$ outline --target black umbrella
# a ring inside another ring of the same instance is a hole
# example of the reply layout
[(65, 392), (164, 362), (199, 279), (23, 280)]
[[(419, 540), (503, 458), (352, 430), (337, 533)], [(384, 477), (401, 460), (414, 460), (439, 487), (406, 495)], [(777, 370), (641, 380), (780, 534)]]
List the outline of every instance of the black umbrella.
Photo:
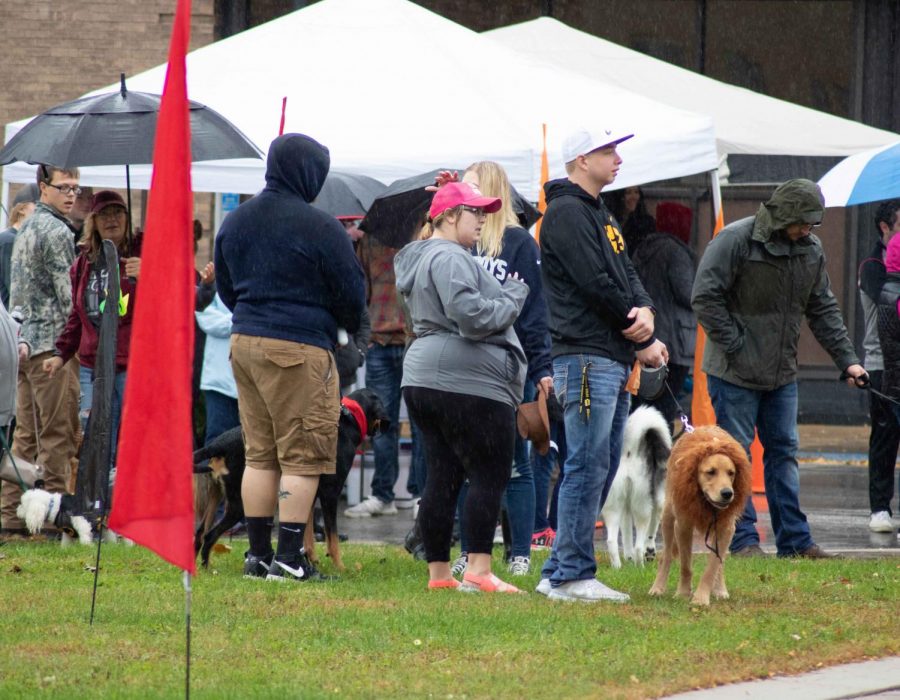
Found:
[[(79, 99), (50, 108), (33, 119), (0, 150), (0, 165), (18, 161), (37, 164), (41, 163), (62, 168), (107, 165), (152, 164), (157, 119), (161, 95), (127, 91), (123, 75), (119, 91)], [(262, 158), (262, 152), (230, 122), (215, 111), (196, 102), (189, 102), (192, 161), (200, 161), (239, 158)]]
[(386, 185), (375, 179), (367, 176), (335, 171), (330, 171), (318, 196), (312, 205), (335, 217), (363, 217), (371, 206), (374, 199), (386, 189)]
[[(423, 224), (434, 193), (424, 188), (435, 183), (435, 178), (443, 170), (435, 170), (426, 173), (395, 181), (374, 200), (360, 226), (362, 230), (376, 238), (389, 247), (400, 248), (410, 241), (415, 233)], [(542, 216), (539, 211), (512, 187), (513, 207), (522, 227), (529, 228)]]

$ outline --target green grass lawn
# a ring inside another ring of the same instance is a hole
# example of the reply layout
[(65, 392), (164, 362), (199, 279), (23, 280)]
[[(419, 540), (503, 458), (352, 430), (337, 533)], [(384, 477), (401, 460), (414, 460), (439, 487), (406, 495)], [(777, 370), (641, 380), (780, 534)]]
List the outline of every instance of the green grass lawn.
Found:
[[(725, 565), (732, 598), (698, 610), (681, 599), (647, 597), (657, 567), (612, 569), (602, 560), (600, 579), (634, 598), (628, 606), (554, 603), (541, 596), (464, 595), (451, 590), (427, 591), (424, 563), (414, 562), (400, 547), (345, 545), (346, 571), (339, 583), (282, 585), (241, 578), (243, 543), (236, 540), (233, 553), (213, 555), (214, 570), (199, 573), (193, 584), (191, 696), (197, 698), (427, 697), (442, 698), (642, 698), (900, 652), (900, 559), (815, 561), (732, 559)], [(46, 543), (8, 543), (0, 548), (0, 698), (175, 698), (184, 696), (184, 594), (180, 572), (141, 547), (104, 546), (94, 626), (88, 626), (95, 549)], [(534, 574), (521, 580), (531, 591), (539, 578)]]

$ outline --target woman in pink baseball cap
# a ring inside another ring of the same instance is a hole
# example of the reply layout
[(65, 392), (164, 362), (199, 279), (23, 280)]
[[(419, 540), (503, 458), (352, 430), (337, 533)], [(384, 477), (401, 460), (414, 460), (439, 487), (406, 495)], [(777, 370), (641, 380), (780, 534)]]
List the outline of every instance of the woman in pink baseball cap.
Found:
[[(469, 251), (478, 242), (487, 214), (502, 207), (500, 198), (486, 197), (473, 185), (456, 181), (441, 187), (434, 196), (422, 239), (405, 246), (395, 257), (396, 284), (407, 305), (415, 337), (405, 356), (402, 385), (404, 398), (410, 413), (424, 437), (429, 465), (425, 490), (420, 503), (418, 522), (429, 566), (429, 589), (457, 588), (469, 592), (520, 593), (519, 589), (490, 573), (493, 534), (513, 458), (516, 432), (515, 412), (522, 395), (527, 362), (513, 326), (528, 296), (528, 286), (513, 274), (502, 284), (484, 269)], [(464, 522), (469, 550), (467, 567), (461, 583), (453, 577), (449, 563), (455, 505), (464, 480), (469, 479)]]

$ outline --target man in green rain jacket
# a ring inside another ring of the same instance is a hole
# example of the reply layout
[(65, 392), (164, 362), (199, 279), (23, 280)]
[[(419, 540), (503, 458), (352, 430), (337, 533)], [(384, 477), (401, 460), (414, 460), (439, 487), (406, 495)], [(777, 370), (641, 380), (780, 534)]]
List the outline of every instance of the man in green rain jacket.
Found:
[[(781, 185), (755, 215), (730, 224), (709, 244), (701, 260), (692, 293), (692, 306), (708, 337), (702, 362), (718, 423), (748, 450), (757, 430), (764, 449), (765, 488), (778, 555), (788, 557), (824, 558), (829, 556), (813, 541), (806, 518), (799, 505), (799, 474), (797, 462), (798, 342), (804, 315), (815, 337), (851, 383), (866, 374), (855, 353), (830, 286), (821, 241), (810, 232), (824, 219), (824, 201), (816, 183), (797, 178)], [(743, 555), (761, 554), (754, 506), (749, 498), (730, 547), (732, 553)]]

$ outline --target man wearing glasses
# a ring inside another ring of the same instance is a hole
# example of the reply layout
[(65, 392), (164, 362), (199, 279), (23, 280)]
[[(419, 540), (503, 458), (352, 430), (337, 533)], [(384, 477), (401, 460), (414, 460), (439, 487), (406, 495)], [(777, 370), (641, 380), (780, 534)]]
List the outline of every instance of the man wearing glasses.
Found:
[[(822, 223), (825, 202), (817, 185), (810, 180), (794, 179), (779, 186), (769, 200), (761, 205), (756, 215), (731, 223), (708, 245), (699, 265), (692, 295), (692, 306), (708, 337), (702, 362), (718, 423), (749, 450), (756, 429), (764, 450), (765, 490), (779, 557), (830, 558), (812, 539), (807, 520), (799, 505), (799, 477), (797, 461), (798, 343), (803, 319), (851, 385), (868, 377), (856, 355), (830, 287), (822, 244), (811, 230)], [(761, 555), (754, 505), (749, 497), (730, 546), (731, 553), (741, 556)]]
[[(73, 237), (67, 218), (81, 190), (78, 170), (39, 165), (37, 171), (37, 182), (41, 195), (33, 214), (16, 237), (11, 264), (10, 306), (14, 317), (20, 321), (17, 417), (13, 448), (14, 457), (46, 467), (45, 488), (52, 493), (65, 493), (70, 458), (74, 453), (74, 428), (77, 420), (78, 388), (77, 371), (72, 361), (51, 377), (42, 368), (43, 361), (53, 354), (55, 340), (63, 330), (71, 308), (72, 294), (69, 271), (75, 256)], [(4, 482), (0, 502), (0, 525), (5, 534), (24, 534), (24, 524), (16, 517), (15, 510), (22, 493), (16, 485)]]

